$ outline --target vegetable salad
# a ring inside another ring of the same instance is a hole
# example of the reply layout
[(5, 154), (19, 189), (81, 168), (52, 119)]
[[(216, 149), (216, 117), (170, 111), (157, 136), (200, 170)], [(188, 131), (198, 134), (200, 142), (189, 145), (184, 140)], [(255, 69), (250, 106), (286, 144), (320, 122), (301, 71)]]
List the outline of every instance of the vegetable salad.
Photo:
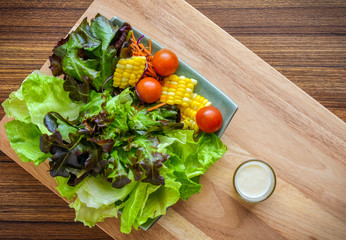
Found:
[[(227, 148), (214, 133), (208, 133), (190, 125), (189, 119), (195, 121), (197, 112), (205, 106), (209, 106), (208, 101), (199, 104), (191, 88), (191, 80), (177, 91), (173, 91), (172, 79), (178, 79), (177, 84), (183, 84), (184, 78), (173, 75), (178, 67), (174, 53), (166, 51), (157, 58), (151, 54), (151, 45), (146, 47), (134, 38), (131, 26), (127, 23), (117, 26), (99, 14), (89, 23), (84, 19), (78, 28), (57, 44), (50, 59), (53, 76), (47, 76), (37, 71), (29, 75), (23, 82), (19, 90), (12, 93), (6, 101), (2, 104), (8, 116), (15, 119), (4, 125), (11, 145), (23, 162), (32, 162), (36, 165), (49, 160), (50, 175), (56, 179), (59, 193), (71, 202), (70, 207), (75, 209), (77, 221), (81, 221), (87, 226), (91, 227), (109, 217), (117, 217), (121, 213), (121, 232), (129, 233), (151, 219), (166, 213), (166, 209), (176, 203), (179, 199), (186, 200), (194, 194), (200, 191), (199, 177), (226, 152)], [(203, 123), (203, 129), (208, 127), (208, 113), (206, 117), (199, 117)], [(178, 99), (179, 91), (189, 96)], [(174, 96), (174, 101), (170, 103), (169, 96)]]

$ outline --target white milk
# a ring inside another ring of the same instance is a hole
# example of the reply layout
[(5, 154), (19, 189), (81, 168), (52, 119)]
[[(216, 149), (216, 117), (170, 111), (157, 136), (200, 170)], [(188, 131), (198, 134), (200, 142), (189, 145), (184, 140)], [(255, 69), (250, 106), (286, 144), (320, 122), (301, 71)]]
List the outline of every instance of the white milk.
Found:
[(258, 160), (250, 160), (240, 165), (236, 171), (234, 177), (234, 185), (235, 189), (242, 198), (247, 201), (252, 202), (257, 202), (262, 201), (269, 197), (274, 190), (275, 186), (275, 175), (271, 167), (262, 161)]

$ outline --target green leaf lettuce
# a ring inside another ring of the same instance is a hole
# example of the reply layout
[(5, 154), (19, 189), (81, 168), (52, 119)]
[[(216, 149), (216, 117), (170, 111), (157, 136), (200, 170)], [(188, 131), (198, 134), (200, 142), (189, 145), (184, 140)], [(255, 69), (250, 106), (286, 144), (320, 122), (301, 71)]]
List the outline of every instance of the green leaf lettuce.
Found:
[(37, 126), (31, 123), (25, 123), (17, 120), (13, 120), (6, 123), (5, 126), (6, 132), (10, 142), (11, 146), (16, 152), (19, 158), (24, 162), (28, 162), (32, 161), (36, 166), (46, 160), (50, 155), (44, 153), (40, 151), (40, 137), (42, 133), (37, 127)]

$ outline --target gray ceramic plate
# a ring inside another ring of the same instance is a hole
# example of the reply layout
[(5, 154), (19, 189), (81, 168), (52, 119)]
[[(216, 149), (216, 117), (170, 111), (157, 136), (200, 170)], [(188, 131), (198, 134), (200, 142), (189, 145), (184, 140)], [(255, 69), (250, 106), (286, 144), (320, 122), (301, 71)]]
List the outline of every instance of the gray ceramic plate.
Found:
[[(235, 102), (219, 89), (187, 64), (180, 59), (179, 60), (179, 67), (176, 73), (179, 76), (184, 76), (189, 78), (193, 78), (199, 81), (198, 82), (193, 91), (199, 94), (211, 101), (213, 106), (218, 108), (222, 114), (223, 118), (223, 122), (222, 127), (215, 133), (220, 137), (220, 139), (231, 120), (238, 108)], [(149, 37), (137, 29), (133, 28), (134, 34), (137, 40), (144, 35), (141, 41), (147, 47)], [(140, 226), (142, 229), (147, 230), (160, 218), (160, 216), (149, 220), (145, 223)], [(153, 54), (157, 51), (163, 47), (151, 38), (152, 46), (152, 52)], [(117, 17), (114, 17), (110, 20), (116, 25), (120, 26), (125, 22)]]

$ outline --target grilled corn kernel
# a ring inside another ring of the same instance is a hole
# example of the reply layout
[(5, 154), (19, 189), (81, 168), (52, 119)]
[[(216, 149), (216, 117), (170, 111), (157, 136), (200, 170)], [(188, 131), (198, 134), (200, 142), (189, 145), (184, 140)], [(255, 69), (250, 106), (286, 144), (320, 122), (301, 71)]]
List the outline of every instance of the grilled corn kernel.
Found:
[(120, 59), (117, 64), (116, 67), (113, 78), (113, 86), (115, 87), (126, 88), (129, 86), (135, 86), (135, 85), (143, 74), (146, 64), (146, 58), (141, 56), (132, 56), (134, 57)]
[(191, 98), (192, 97), (191, 93), (193, 92), (194, 87), (197, 83), (197, 80), (184, 77), (185, 76), (170, 75), (170, 76), (165, 78), (164, 81), (162, 90), (162, 94), (160, 100), (161, 102), (165, 102), (168, 104), (173, 105), (175, 104), (183, 106), (188, 106)]

